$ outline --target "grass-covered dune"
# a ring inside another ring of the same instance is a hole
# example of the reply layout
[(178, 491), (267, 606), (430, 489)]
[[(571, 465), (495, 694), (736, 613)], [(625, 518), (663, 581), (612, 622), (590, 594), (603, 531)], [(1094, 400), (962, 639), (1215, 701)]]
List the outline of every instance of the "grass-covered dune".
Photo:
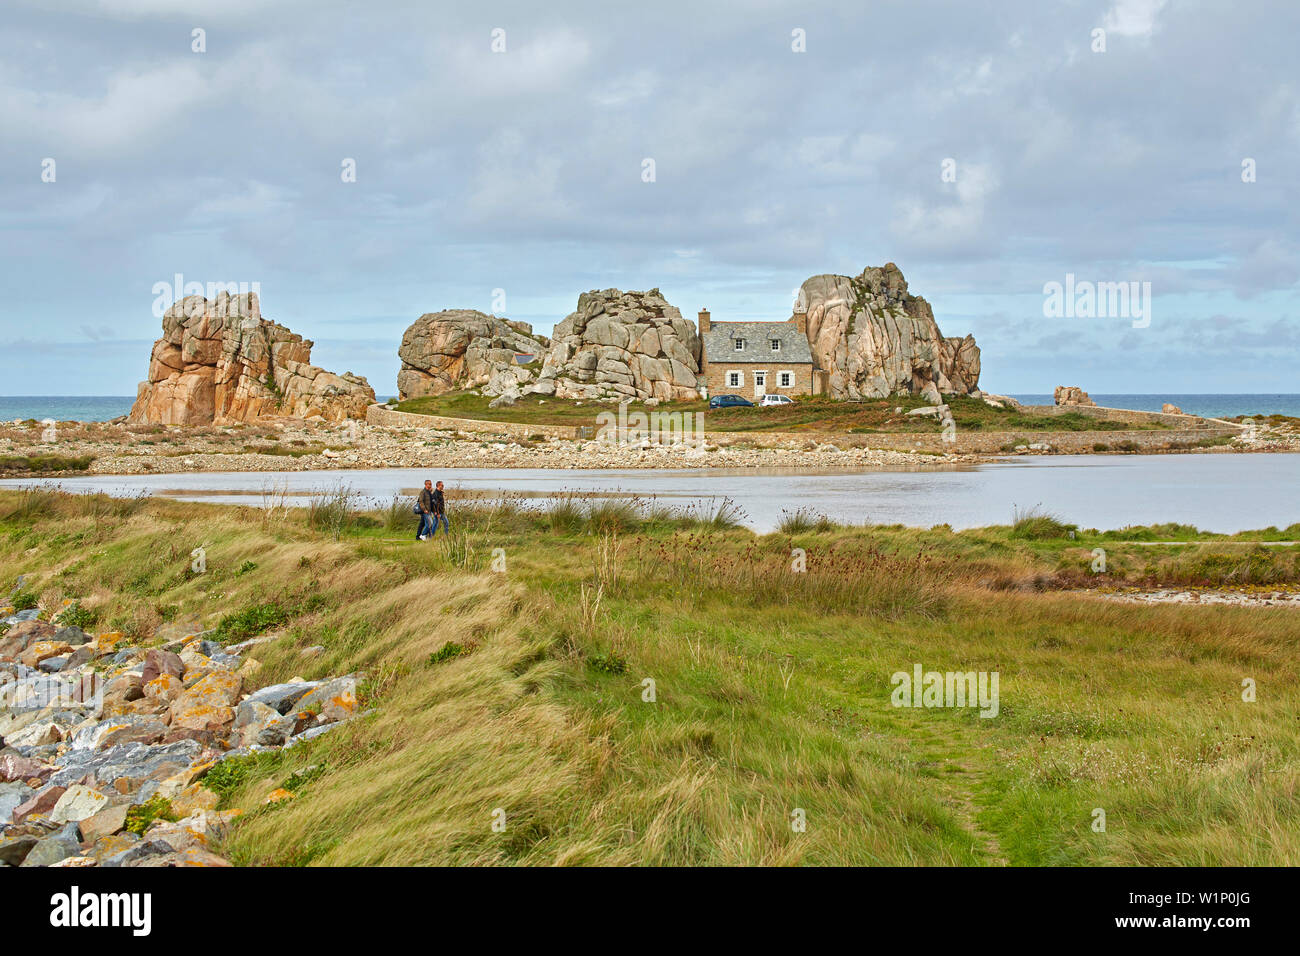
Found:
[[(783, 531), (760, 537), (733, 525), (725, 510), (686, 516), (624, 502), (589, 504), (566, 498), (539, 512), (505, 501), (453, 508), (453, 537), (417, 544), (408, 506), (357, 514), (346, 495), (323, 496), (308, 510), (241, 508), (28, 491), (0, 493), (0, 587), (24, 573), (24, 602), (52, 608), (74, 598), (88, 630), (124, 630), (143, 647), (161, 622), (197, 617), (223, 641), (274, 636), (248, 653), (263, 663), (252, 684), (364, 671), (360, 717), (292, 751), (227, 761), (205, 779), (227, 806), (245, 810), (220, 852), (243, 864), (1300, 864), (1300, 612), (1285, 608), (1124, 605), (1092, 595), (1094, 548), (1106, 551), (1108, 585), (1180, 583), (1283, 589), (1300, 583), (1299, 549), (1258, 542), (1296, 540), (1300, 527), (1223, 539), (1178, 526), (1094, 533), (1031, 514), (1011, 526), (968, 532), (839, 526), (792, 514)], [(924, 670), (999, 673), (998, 715), (983, 719), (975, 709), (892, 707), (892, 673)], [(297, 797), (266, 806), (266, 794), (284, 785)], [(207, 570), (193, 571), (190, 551), (202, 546)], [(1255, 700), (1243, 701), (1243, 680), (1254, 682)]]

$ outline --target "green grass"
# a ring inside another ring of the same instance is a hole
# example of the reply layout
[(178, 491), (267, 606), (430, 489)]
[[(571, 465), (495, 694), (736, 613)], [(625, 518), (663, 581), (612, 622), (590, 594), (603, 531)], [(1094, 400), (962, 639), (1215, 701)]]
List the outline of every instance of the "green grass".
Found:
[(247, 444), (242, 446), (241, 452), (245, 454), (258, 454), (290, 457), (297, 458), (320, 454), (324, 449), (324, 445), (308, 445), (301, 447), (284, 446), (272, 444)]
[(429, 656), (428, 661), (429, 665), (435, 665), (470, 653), (470, 649), (464, 645), (454, 642), (449, 641), (438, 650)]
[[(364, 716), (288, 752), (224, 762), (204, 779), (226, 806), (245, 810), (220, 852), (243, 864), (490, 864), (1293, 865), (1300, 863), (1300, 728), (1293, 709), (1300, 674), (1300, 617), (1289, 609), (1127, 605), (1076, 591), (1081, 586), (1172, 585), (1198, 576), (1223, 587), (1300, 588), (1300, 548), (1262, 544), (1295, 539), (1299, 526), (1221, 537), (1176, 524), (1101, 531), (1048, 523), (969, 530), (797, 523), (763, 537), (706, 515), (665, 517), (649, 502), (611, 528), (572, 498), (562, 520), (517, 500), (465, 503), (452, 515), (461, 538), (425, 543), (394, 539), (377, 514), (361, 513), (335, 536), (298, 513), (268, 527), (255, 509), (151, 500), (129, 515), (92, 519), (72, 496), (55, 496), (39, 514), (23, 509), (17, 492), (0, 492), (0, 562), (49, 608), (75, 597), (107, 619), (137, 621), (146, 647), (163, 612), (235, 635), (276, 635), (248, 653), (262, 665), (248, 686), (360, 672)], [(891, 707), (891, 675), (920, 663), (926, 670), (999, 672), (999, 716), (985, 720), (969, 709)], [(205, 545), (208, 571), (186, 574), (191, 548)], [(297, 797), (266, 808), (265, 795), (283, 785)], [(1107, 552), (1107, 574), (1088, 571), (1094, 548)], [(504, 575), (488, 570), (496, 547), (509, 559)], [(1092, 831), (1093, 809), (1106, 810), (1107, 832)], [(1242, 701), (1244, 678), (1256, 681), (1258, 700)], [(789, 825), (796, 810), (808, 821), (803, 833)]]
[(59, 627), (72, 626), (85, 630), (93, 626), (98, 619), (98, 615), (94, 610), (82, 607), (79, 602), (75, 601), (56, 615)]
[(1045, 513), (1036, 507), (1023, 510), (1015, 509), (1011, 531), (1011, 537), (1025, 540), (1064, 539), (1077, 530), (1077, 526), (1064, 523), (1056, 516)]
[[(703, 412), (706, 432), (737, 433), (766, 431), (853, 434), (894, 433), (939, 433), (943, 427), (937, 419), (925, 416), (908, 416), (906, 412), (929, 405), (919, 396), (906, 395), (855, 402), (839, 401), (817, 396), (802, 396), (789, 406), (709, 409), (706, 401), (661, 403), (657, 411), (675, 413)], [(398, 403), (399, 411), (439, 416), (516, 423), (596, 427), (598, 415), (617, 406), (527, 395), (509, 407), (489, 408), (490, 397), (459, 391), (437, 396), (427, 396)], [(1141, 431), (1168, 428), (1164, 424), (1132, 423), (1093, 418), (1074, 411), (1056, 415), (1032, 415), (1009, 408), (995, 409), (979, 399), (951, 396), (946, 399), (958, 431)]]
[(290, 619), (290, 613), (278, 603), (272, 602), (252, 606), (233, 614), (228, 614), (221, 619), (216, 629), (215, 640), (226, 643), (235, 643), (261, 634), (271, 629), (282, 625)]
[(175, 822), (178, 818), (177, 814), (173, 811), (171, 803), (167, 798), (160, 796), (155, 796), (144, 802), (133, 806), (127, 811), (125, 823), (125, 831), (142, 836), (153, 822), (160, 820)]
[(72, 471), (86, 471), (96, 458), (92, 455), (74, 456), (51, 455), (11, 456), (0, 456), (0, 472), (41, 473)]
[(778, 526), (780, 532), (786, 534), (795, 534), (809, 532), (826, 532), (834, 529), (834, 524), (824, 515), (814, 512), (809, 509), (799, 508), (793, 511), (783, 510)]
[(31, 591), (26, 589), (19, 589), (11, 594), (5, 601), (5, 603), (12, 606), (15, 611), (21, 611), (39, 607), (39, 597)]

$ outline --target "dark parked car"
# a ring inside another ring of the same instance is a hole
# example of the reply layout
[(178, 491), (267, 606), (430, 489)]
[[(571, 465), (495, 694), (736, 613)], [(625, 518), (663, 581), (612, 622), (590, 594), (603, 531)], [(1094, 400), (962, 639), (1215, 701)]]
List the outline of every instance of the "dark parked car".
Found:
[(735, 407), (754, 407), (753, 403), (738, 395), (732, 394), (724, 394), (711, 397), (709, 401), (709, 407), (712, 409), (716, 408)]

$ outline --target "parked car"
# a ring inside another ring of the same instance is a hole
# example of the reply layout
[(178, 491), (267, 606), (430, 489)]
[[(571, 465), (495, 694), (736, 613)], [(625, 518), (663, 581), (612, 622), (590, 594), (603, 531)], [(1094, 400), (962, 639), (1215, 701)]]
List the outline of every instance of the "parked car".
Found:
[(789, 396), (780, 394), (765, 394), (761, 399), (759, 403), (760, 407), (784, 406), (795, 404)]
[(741, 396), (733, 394), (715, 395), (709, 399), (709, 405), (710, 409), (730, 407), (754, 407), (752, 402), (749, 401)]

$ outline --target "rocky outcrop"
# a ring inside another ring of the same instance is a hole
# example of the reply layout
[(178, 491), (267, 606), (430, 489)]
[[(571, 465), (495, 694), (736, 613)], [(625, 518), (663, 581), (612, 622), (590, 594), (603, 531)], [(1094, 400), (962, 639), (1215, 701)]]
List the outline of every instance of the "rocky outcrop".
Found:
[(1183, 410), (1177, 405), (1170, 403), (1162, 403), (1162, 413), (1167, 414), (1184, 414)]
[(152, 636), (153, 648), (135, 647), (118, 631), (89, 636), (76, 627), (35, 621), (35, 615), (54, 610), (33, 608), (0, 618), (0, 866), (92, 866), (229, 865), (211, 851), (240, 810), (218, 811), (219, 791), (206, 785), (205, 775), (223, 760), (250, 761), (250, 754), (283, 752), (338, 728), (358, 714), (358, 674), (252, 688), (262, 664), (251, 653), (266, 637), (226, 646), (207, 639), (196, 620), (161, 625)]
[(162, 318), (163, 336), (154, 343), (147, 381), (141, 383), (128, 419), (133, 422), (191, 425), (251, 421), (264, 416), (319, 417), (332, 421), (364, 416), (366, 407), (376, 399), (365, 378), (348, 373), (337, 375), (310, 364), (312, 342), (276, 323), (261, 318), (258, 297), (254, 293), (232, 296), (222, 291), (213, 301), (200, 296), (189, 296), (169, 308)]
[(1091, 406), (1095, 408), (1095, 404), (1084, 390), (1076, 386), (1058, 386), (1054, 391), (1054, 401), (1056, 405)]
[(403, 400), (468, 388), (482, 388), (486, 395), (517, 397), (522, 386), (535, 379), (536, 368), (517, 362), (517, 355), (543, 356), (549, 343), (544, 337), (534, 336), (530, 325), (470, 310), (457, 309), (424, 314), (405, 331), (398, 353), (402, 363), (397, 382), (399, 398)]
[(828, 392), (831, 398), (854, 400), (881, 397), (900, 392), (924, 393), (929, 385), (940, 394), (968, 394), (978, 389), (981, 353), (972, 336), (943, 337), (927, 300), (909, 293), (905, 278), (893, 262), (879, 268), (868, 268), (856, 277), (826, 274), (811, 277), (800, 286), (800, 305), (806, 309), (809, 342), (817, 366), (829, 373)]
[(595, 290), (580, 294), (576, 309), (555, 327), (552, 345), (543, 364), (538, 381), (524, 389), (524, 393), (551, 394), (564, 398), (615, 402), (631, 400), (692, 400), (698, 398), (704, 383), (700, 375), (700, 342), (696, 328), (654, 288), (644, 292), (624, 292), (617, 289)]

